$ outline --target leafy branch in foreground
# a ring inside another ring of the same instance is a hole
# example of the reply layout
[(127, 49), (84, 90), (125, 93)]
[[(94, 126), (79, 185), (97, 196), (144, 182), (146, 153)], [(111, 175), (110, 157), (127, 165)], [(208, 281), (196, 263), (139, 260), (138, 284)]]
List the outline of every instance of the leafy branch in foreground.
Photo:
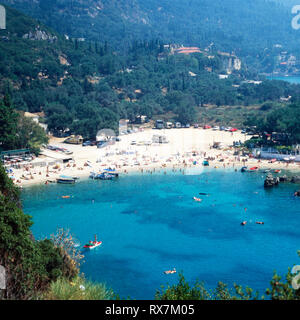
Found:
[[(197, 281), (191, 286), (185, 279), (182, 273), (180, 273), (178, 283), (174, 285), (165, 287), (163, 286), (155, 293), (155, 299), (160, 300), (259, 300), (257, 299), (264, 300), (265, 296), (259, 297), (259, 293), (248, 287), (244, 288), (240, 285), (234, 284), (234, 288), (230, 289), (226, 284), (219, 282), (215, 290), (206, 290), (204, 284)], [(289, 269), (284, 282), (281, 281), (282, 278), (275, 273), (270, 283), (272, 288), (266, 290), (266, 295), (272, 300), (300, 300), (300, 289), (296, 290), (293, 288), (292, 283), (294, 276)], [(298, 253), (300, 257), (300, 251)]]
[(40, 241), (35, 241), (30, 230), (32, 224), (31, 217), (24, 214), (21, 208), (19, 190), (8, 177), (2, 165), (0, 163), (0, 264), (6, 269), (7, 281), (7, 287), (2, 294), (2, 299), (15, 299), (22, 300), (35, 299), (39, 292), (43, 292), (47, 290), (51, 282), (56, 281), (59, 277), (64, 276), (70, 281), (79, 273), (71, 259), (59, 248), (54, 245), (53, 241), (47, 239)]
[(247, 287), (244, 289), (240, 286), (235, 284), (233, 289), (229, 289), (227, 285), (221, 282), (219, 282), (215, 290), (209, 290), (205, 289), (204, 283), (197, 280), (193, 286), (192, 286), (185, 280), (184, 275), (180, 272), (178, 284), (173, 285), (166, 288), (162, 286), (160, 292), (158, 289), (155, 296), (155, 299), (160, 300), (254, 300), (258, 299), (258, 292), (253, 296), (253, 290)]
[(79, 268), (81, 264), (84, 257), (78, 248), (78, 240), (71, 234), (69, 229), (66, 230), (62, 228), (61, 228), (57, 230), (56, 234), (51, 234), (51, 239), (56, 247), (58, 247), (63, 248), (70, 257), (76, 264), (77, 267)]

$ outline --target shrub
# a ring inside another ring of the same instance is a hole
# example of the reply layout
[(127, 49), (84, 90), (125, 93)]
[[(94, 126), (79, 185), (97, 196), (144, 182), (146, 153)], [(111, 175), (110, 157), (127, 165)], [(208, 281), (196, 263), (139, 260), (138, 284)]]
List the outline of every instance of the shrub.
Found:
[(64, 278), (60, 278), (56, 281), (51, 283), (50, 287), (47, 293), (44, 294), (43, 299), (48, 300), (110, 300), (114, 298), (114, 295), (112, 291), (107, 289), (105, 286), (106, 285), (94, 283), (87, 281), (82, 277), (77, 277), (71, 282)]
[(2, 296), (6, 299), (31, 299), (36, 296), (38, 292), (46, 290), (51, 282), (56, 280), (61, 276), (65, 276), (70, 280), (78, 274), (78, 270), (75, 263), (62, 247), (55, 246), (54, 242), (50, 240), (34, 241), (30, 229), (32, 224), (31, 217), (24, 214), (21, 208), (19, 195), (19, 191), (7, 176), (5, 170), (0, 163), (0, 264), (6, 269), (7, 277), (7, 288)]

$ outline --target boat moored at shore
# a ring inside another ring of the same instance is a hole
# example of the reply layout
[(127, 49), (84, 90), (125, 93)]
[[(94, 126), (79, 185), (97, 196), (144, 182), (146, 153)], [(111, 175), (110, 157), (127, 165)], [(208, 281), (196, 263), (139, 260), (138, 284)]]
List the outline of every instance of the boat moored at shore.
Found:
[(57, 183), (62, 184), (75, 184), (75, 183), (78, 178), (76, 177), (64, 176), (60, 176), (60, 177), (56, 179)]
[(106, 172), (99, 173), (91, 172), (90, 177), (91, 178), (97, 180), (113, 180), (114, 178), (118, 178), (118, 173), (105, 171)]

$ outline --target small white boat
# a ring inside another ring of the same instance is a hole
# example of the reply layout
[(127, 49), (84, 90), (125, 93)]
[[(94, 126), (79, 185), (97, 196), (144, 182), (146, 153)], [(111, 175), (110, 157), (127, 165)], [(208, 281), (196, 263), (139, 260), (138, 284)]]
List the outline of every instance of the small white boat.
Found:
[(83, 247), (83, 248), (88, 249), (90, 250), (100, 246), (102, 243), (102, 241), (97, 241), (97, 237), (95, 234), (95, 238), (94, 241), (89, 241), (89, 243), (85, 244)]
[(172, 269), (174, 270), (170, 270), (164, 271), (164, 274), (175, 274), (177, 272), (175, 268)]

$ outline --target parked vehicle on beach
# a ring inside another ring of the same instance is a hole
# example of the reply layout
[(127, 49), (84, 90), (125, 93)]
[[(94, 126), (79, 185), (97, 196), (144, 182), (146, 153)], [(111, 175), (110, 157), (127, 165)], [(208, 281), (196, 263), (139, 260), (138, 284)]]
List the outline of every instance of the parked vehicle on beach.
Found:
[(173, 127), (173, 123), (171, 122), (167, 122), (166, 125), (166, 129), (172, 129)]
[(103, 140), (97, 142), (97, 148), (103, 148), (107, 146), (108, 146), (108, 141), (101, 141)]
[(165, 128), (164, 123), (164, 121), (162, 120), (156, 120), (155, 127), (157, 129), (164, 129)]
[(86, 141), (84, 142), (83, 142), (82, 146), (91, 146), (92, 144), (92, 142), (90, 141)]
[(65, 140), (64, 139), (64, 143), (73, 144), (81, 144), (83, 143), (83, 139), (82, 136), (78, 135), (77, 136), (73, 135), (70, 136), (70, 137)]

